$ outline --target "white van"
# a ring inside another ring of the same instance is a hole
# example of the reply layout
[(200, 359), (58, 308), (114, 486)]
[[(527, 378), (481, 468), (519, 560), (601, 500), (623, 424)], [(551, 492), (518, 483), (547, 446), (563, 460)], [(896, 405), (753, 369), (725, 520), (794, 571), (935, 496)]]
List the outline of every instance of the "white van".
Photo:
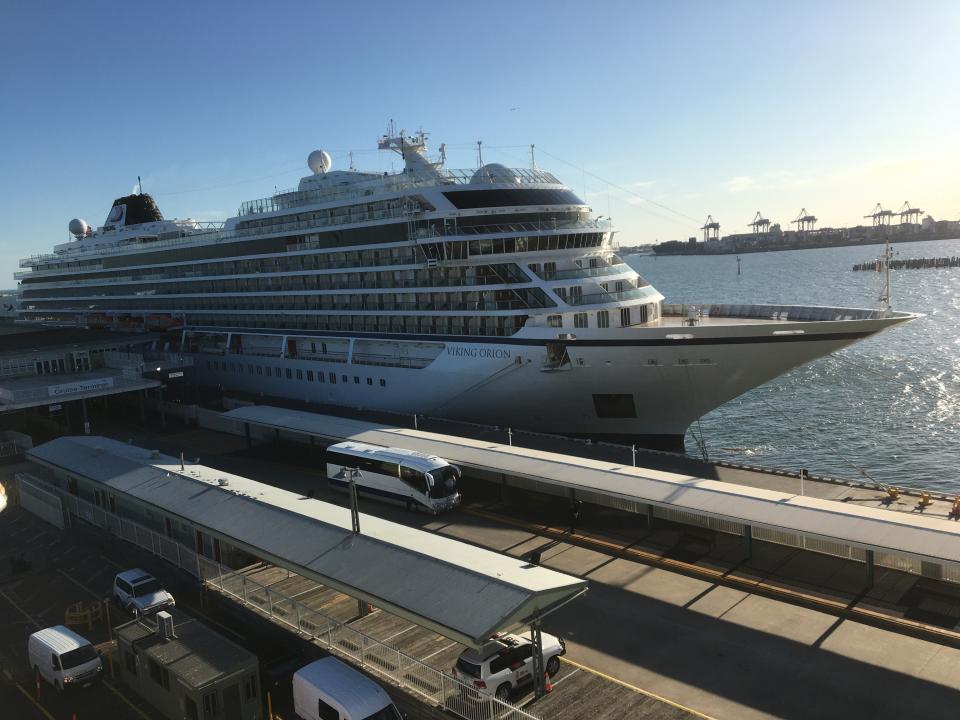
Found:
[(295, 714), (304, 720), (403, 720), (403, 716), (395, 706), (385, 691), (374, 681), (334, 657), (327, 657), (306, 665), (294, 674), (292, 682)]
[(88, 687), (100, 679), (103, 668), (101, 658), (91, 643), (65, 626), (60, 625), (36, 631), (28, 638), (28, 655), (31, 669), (60, 691), (72, 687)]

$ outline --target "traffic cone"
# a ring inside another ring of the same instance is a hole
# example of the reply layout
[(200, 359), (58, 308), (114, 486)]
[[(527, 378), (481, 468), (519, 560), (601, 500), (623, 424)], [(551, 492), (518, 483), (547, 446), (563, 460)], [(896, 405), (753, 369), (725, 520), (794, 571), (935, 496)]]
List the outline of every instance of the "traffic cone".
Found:
[(549, 694), (553, 690), (550, 676), (548, 672), (545, 672), (545, 693)]

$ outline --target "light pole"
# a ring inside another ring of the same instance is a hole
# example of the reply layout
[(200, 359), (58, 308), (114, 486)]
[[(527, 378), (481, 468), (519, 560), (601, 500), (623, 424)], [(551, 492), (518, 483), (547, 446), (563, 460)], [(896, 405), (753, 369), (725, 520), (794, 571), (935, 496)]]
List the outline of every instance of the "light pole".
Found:
[[(349, 497), (352, 527), (352, 533), (356, 535), (360, 534), (360, 528), (358, 502), (358, 498), (356, 484), (356, 477), (359, 475), (362, 480), (362, 472), (357, 468), (344, 468), (349, 475)], [(369, 606), (367, 602), (358, 598), (358, 613), (359, 617), (363, 617), (367, 615), (369, 610)]]

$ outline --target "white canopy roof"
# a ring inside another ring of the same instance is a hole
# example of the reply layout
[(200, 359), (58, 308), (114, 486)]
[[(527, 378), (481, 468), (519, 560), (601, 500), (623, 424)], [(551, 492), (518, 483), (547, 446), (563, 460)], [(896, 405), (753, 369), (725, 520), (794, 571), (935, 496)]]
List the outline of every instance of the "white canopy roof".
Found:
[(361, 513), (359, 534), (354, 534), (348, 509), (194, 463), (181, 464), (177, 459), (101, 436), (61, 437), (29, 450), (31, 460), (105, 485), (150, 508), (177, 517), (256, 556), (403, 617), (464, 644), (479, 646), (497, 631), (520, 624), (547, 613), (585, 591), (586, 581), (455, 540)]
[(836, 541), (858, 547), (940, 563), (960, 563), (960, 522), (757, 488), (703, 478), (439, 434), (338, 417), (266, 406), (247, 406), (224, 413), (225, 418), (337, 440), (345, 439), (412, 449), (444, 457), (451, 462), (470, 467), (558, 484), (564, 486), (725, 519), (756, 527), (763, 527)]

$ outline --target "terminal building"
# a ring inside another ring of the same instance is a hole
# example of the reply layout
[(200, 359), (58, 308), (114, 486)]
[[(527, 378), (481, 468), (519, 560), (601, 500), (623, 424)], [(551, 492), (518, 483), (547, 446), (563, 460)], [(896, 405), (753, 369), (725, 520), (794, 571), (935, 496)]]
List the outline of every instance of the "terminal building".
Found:
[(149, 392), (160, 397), (168, 386), (186, 385), (190, 384), (192, 360), (170, 352), (165, 336), (154, 334), (129, 334), (110, 331), (73, 328), (35, 328), (27, 326), (0, 325), (0, 430), (24, 431), (28, 427), (50, 426), (58, 431), (90, 433), (90, 406), (103, 406), (113, 396), (139, 394), (141, 399)]

